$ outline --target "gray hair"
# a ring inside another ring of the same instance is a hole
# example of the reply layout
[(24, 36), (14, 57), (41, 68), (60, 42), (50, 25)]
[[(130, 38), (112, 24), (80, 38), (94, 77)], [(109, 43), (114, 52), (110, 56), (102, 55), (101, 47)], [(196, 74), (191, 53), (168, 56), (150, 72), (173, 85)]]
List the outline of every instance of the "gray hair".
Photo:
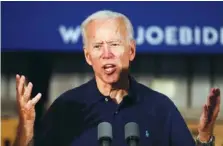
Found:
[(100, 10), (102, 11), (98, 11), (92, 14), (85, 19), (81, 25), (81, 30), (84, 47), (86, 44), (86, 39), (87, 41), (86, 32), (86, 26), (93, 20), (102, 19), (119, 18), (123, 18), (124, 22), (126, 26), (127, 32), (128, 33), (127, 38), (129, 40), (133, 40), (134, 38), (133, 39), (134, 35), (134, 32), (132, 24), (128, 18), (123, 14), (116, 12), (115, 12), (108, 10)]

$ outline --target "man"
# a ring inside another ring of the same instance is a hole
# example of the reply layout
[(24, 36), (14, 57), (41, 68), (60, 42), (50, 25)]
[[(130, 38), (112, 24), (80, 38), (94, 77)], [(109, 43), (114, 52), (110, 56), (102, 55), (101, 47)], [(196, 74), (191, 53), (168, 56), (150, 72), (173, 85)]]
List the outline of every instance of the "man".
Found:
[[(132, 25), (128, 18), (122, 14), (110, 11), (99, 11), (88, 17), (82, 24), (82, 32), (84, 47), (84, 54), (87, 62), (93, 69), (95, 77), (88, 82), (76, 88), (69, 90), (58, 97), (49, 109), (41, 122), (40, 126), (37, 130), (37, 135), (33, 135), (33, 126), (35, 118), (35, 114), (34, 107), (42, 95), (39, 94), (31, 100), (29, 100), (32, 88), (31, 82), (24, 88), (25, 77), (16, 75), (17, 87), (17, 97), (20, 114), (20, 123), (18, 129), (19, 133), (15, 145), (20, 146), (26, 146), (33, 138), (35, 146), (64, 146), (68, 145), (77, 146), (94, 146), (98, 145), (97, 136), (97, 125), (101, 122), (106, 121), (112, 123), (113, 135), (112, 145), (117, 146), (127, 146), (124, 136), (124, 125), (129, 122), (135, 122), (139, 125), (141, 138), (139, 145), (144, 146), (194, 146), (195, 142), (182, 117), (176, 107), (168, 97), (136, 82), (129, 73), (129, 69), (130, 63), (134, 60), (136, 51), (135, 41), (133, 39), (133, 30)], [(207, 104), (204, 106), (198, 129), (199, 133), (197, 141), (197, 145), (213, 144), (214, 140), (213, 133), (214, 123), (218, 114), (220, 106), (220, 90), (213, 88), (210, 93)]]

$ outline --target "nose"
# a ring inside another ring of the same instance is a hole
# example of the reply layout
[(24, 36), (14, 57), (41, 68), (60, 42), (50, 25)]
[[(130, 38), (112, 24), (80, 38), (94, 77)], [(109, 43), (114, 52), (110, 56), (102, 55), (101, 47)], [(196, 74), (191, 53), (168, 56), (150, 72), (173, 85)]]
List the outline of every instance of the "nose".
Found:
[(109, 59), (113, 58), (114, 55), (113, 54), (110, 47), (108, 46), (110, 45), (105, 44), (103, 48), (103, 53), (102, 58), (105, 59)]

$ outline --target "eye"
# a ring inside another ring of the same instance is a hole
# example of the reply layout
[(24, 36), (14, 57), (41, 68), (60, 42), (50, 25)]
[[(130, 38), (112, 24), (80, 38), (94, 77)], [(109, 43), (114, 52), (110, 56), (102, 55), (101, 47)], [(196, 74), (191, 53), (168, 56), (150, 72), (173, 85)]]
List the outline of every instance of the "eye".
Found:
[(100, 45), (94, 45), (93, 48), (98, 49), (102, 46)]
[(119, 44), (117, 43), (112, 43), (111, 46), (119, 46)]

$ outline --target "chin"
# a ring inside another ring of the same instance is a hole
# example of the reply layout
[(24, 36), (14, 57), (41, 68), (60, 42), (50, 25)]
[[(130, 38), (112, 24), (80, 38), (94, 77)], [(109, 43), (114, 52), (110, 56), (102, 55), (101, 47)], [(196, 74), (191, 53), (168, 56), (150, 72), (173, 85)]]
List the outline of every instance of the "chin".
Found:
[(105, 75), (102, 77), (104, 82), (108, 84), (113, 84), (118, 82), (119, 80), (119, 78), (120, 76), (116, 74), (112, 74), (114, 75)]

